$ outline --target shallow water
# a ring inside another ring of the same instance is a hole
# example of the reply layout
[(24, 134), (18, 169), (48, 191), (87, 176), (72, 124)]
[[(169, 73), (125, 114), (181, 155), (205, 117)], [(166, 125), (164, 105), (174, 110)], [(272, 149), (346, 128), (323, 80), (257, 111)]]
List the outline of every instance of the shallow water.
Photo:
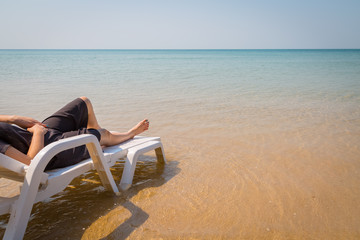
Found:
[[(144, 117), (150, 118), (151, 128), (145, 135), (161, 136), (169, 163), (165, 166), (157, 165), (153, 155), (144, 156), (137, 167), (133, 187), (118, 198), (104, 191), (95, 172), (75, 179), (65, 191), (46, 202), (36, 204), (24, 239), (125, 239), (185, 239), (242, 239), (247, 238), (306, 239), (360, 239), (360, 200), (360, 145), (360, 50), (272, 50), (180, 51), (174, 50), (140, 51), (44, 51), (0, 51), (0, 112), (6, 114), (19, 114), (42, 119), (75, 97), (85, 95), (91, 99), (101, 125), (114, 130), (125, 130)], [(120, 178), (123, 165), (119, 164), (113, 171)]]

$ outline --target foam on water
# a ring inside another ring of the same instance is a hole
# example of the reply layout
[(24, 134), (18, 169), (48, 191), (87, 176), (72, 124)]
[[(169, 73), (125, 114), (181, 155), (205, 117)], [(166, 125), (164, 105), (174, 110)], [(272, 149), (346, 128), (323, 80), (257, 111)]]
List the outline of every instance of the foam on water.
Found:
[[(360, 50), (156, 50), (152, 51), (130, 50), (57, 51), (53, 50), (1, 50), (0, 55), (0, 112), (6, 114), (19, 114), (42, 119), (75, 97), (85, 95), (91, 98), (100, 123), (105, 127), (116, 130), (124, 130), (145, 117), (150, 118), (151, 128), (146, 135), (162, 136), (169, 164), (163, 168), (157, 165), (153, 156), (144, 157), (137, 169), (133, 188), (118, 199), (99, 192), (98, 185), (77, 179), (72, 183), (76, 190), (70, 189), (50, 202), (37, 205), (26, 235), (29, 238), (46, 236), (90, 239), (106, 237), (115, 239), (129, 236), (134, 239), (155, 238), (275, 238), (290, 239), (315, 238), (330, 239), (359, 237), (360, 185)], [(60, 210), (54, 215), (48, 214), (55, 207)], [(114, 171), (120, 176), (122, 169), (121, 165)], [(89, 174), (88, 178), (98, 180), (95, 174)]]

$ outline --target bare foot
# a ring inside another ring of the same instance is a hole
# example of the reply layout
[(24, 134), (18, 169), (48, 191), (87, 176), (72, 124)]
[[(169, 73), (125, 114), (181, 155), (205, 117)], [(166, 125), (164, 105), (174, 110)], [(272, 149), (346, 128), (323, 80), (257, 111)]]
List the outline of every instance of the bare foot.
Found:
[(135, 136), (142, 133), (143, 132), (147, 130), (148, 130), (149, 126), (149, 121), (146, 119), (144, 119), (144, 120), (140, 122), (131, 129), (128, 131), (134, 136)]

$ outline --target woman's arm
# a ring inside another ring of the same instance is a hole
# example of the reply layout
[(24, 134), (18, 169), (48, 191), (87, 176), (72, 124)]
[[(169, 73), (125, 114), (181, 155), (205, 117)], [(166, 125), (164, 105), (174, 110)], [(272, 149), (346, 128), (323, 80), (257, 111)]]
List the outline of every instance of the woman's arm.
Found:
[(27, 129), (29, 132), (33, 133), (33, 136), (30, 145), (27, 155), (28, 156), (32, 159), (36, 156), (36, 155), (44, 146), (44, 136), (47, 131), (47, 129), (42, 126), (38, 124), (36, 124), (32, 127)]
[(44, 146), (44, 134), (46, 133), (47, 129), (42, 126), (43, 125), (36, 124), (32, 127), (27, 130), (32, 133), (33, 133), (33, 135), (28, 152), (26, 155), (13, 147), (10, 146), (4, 154), (19, 161), (25, 164), (30, 165), (31, 161), (36, 155)]
[(21, 152), (15, 148), (11, 146), (6, 150), (5, 155), (21, 162), (27, 165), (30, 165), (32, 159), (27, 155)]
[(21, 116), (15, 115), (0, 115), (0, 122), (3, 122), (11, 124), (15, 124), (23, 128), (30, 128), (37, 124), (44, 126), (46, 126), (45, 125), (38, 121), (32, 118), (28, 117)]
[(14, 117), (16, 115), (0, 115), (0, 122), (3, 122), (11, 124), (13, 123)]

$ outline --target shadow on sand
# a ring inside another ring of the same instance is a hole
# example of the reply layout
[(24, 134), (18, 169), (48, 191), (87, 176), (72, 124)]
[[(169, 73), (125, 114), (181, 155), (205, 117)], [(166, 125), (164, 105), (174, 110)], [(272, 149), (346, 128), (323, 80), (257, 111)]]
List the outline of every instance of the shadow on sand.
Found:
[[(151, 156), (140, 157), (136, 168), (132, 187), (118, 197), (104, 189), (96, 172), (90, 172), (74, 179), (68, 187), (62, 192), (52, 197), (47, 200), (34, 205), (31, 217), (25, 235), (23, 239), (91, 239), (83, 236), (86, 229), (101, 217), (106, 215), (113, 210), (121, 206), (129, 212), (131, 216), (123, 221), (120, 225), (116, 226), (111, 232), (101, 236), (103, 229), (96, 229), (98, 238), (94, 239), (125, 239), (137, 228), (143, 224), (150, 217), (147, 213), (130, 201), (131, 198), (135, 196), (144, 189), (149, 188), (160, 187), (174, 177), (181, 171), (176, 161), (170, 161), (165, 165), (157, 163), (156, 158)], [(111, 168), (115, 180), (117, 184), (120, 182), (124, 164), (120, 163)], [(0, 237), (2, 239), (9, 216), (0, 217)]]

